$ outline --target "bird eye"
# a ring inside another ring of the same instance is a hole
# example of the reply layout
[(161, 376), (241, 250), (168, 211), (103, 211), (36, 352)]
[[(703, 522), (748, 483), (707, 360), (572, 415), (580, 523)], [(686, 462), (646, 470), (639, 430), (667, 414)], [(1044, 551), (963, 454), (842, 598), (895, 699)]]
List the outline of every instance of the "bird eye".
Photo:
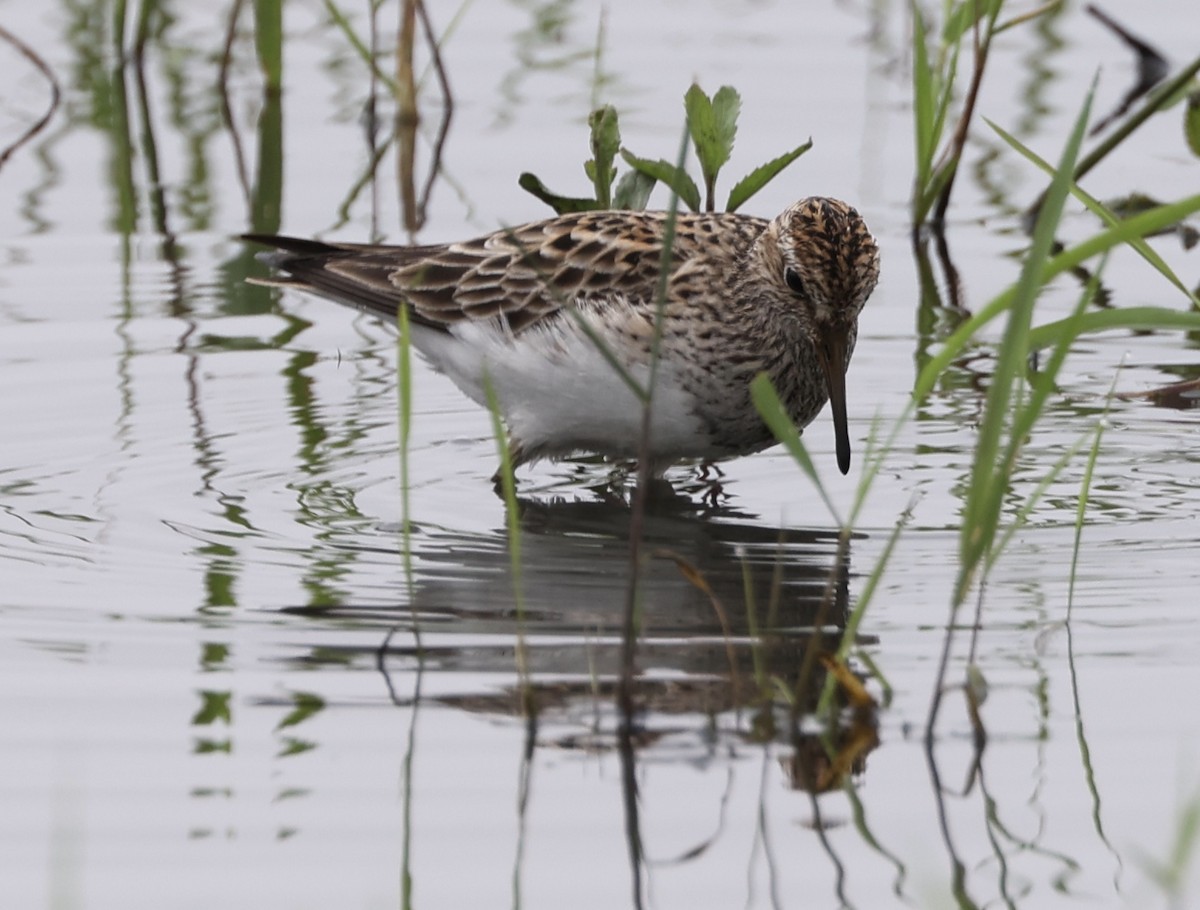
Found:
[(791, 290), (798, 294), (803, 294), (805, 291), (804, 283), (798, 273), (790, 267), (785, 269), (784, 279), (786, 283)]

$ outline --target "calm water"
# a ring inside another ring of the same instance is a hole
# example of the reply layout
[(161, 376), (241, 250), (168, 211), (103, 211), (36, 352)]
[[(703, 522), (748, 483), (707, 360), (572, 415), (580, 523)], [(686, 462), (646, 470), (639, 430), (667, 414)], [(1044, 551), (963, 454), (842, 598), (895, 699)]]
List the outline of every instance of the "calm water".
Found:
[[(55, 119), (0, 172), (0, 906), (14, 907), (395, 907), (452, 907), (599, 907), (697, 907), (1189, 906), (1200, 894), (1195, 861), (1180, 870), (1174, 905), (1159, 881), (1200, 792), (1196, 590), (1200, 582), (1198, 415), (1182, 400), (1159, 406), (1136, 393), (1200, 375), (1195, 339), (1110, 333), (1077, 346), (1049, 415), (1030, 440), (1012, 506), (1097, 422), (1115, 376), (1117, 392), (1098, 461), (1069, 621), (1066, 602), (1082, 459), (1073, 459), (1019, 532), (985, 588), (977, 661), (988, 679), (988, 747), (972, 780), (970, 726), (958, 692), (948, 697), (931, 763), (922, 742), (954, 577), (958, 516), (990, 362), (986, 348), (961, 364), (900, 435), (845, 555), (813, 486), (777, 451), (728, 464), (721, 501), (705, 506), (694, 471), (674, 474), (680, 494), (649, 518), (640, 697), (648, 708), (633, 750), (622, 748), (612, 693), (628, 567), (628, 508), (595, 491), (608, 474), (596, 465), (541, 466), (521, 476), (521, 617), (507, 558), (504, 505), (490, 490), (496, 450), (487, 417), (442, 378), (417, 366), (411, 464), (412, 576), (402, 558), (394, 333), (331, 304), (244, 285), (257, 264), (233, 236), (252, 227), (358, 240), (377, 235), (403, 241), (395, 151), (387, 146), (374, 173), (362, 115), (369, 73), (319, 2), (288, 4), (282, 103), (264, 102), (247, 9), (230, 60), (228, 122), (215, 87), (229, 9), (177, 3), (149, 46), (144, 76), (114, 67), (108, 6), (0, 4), (0, 22), (43, 55), (64, 89)], [(904, 407), (918, 362), (956, 318), (948, 309), (923, 308), (907, 231), (911, 118), (903, 4), (672, 3), (595, 5), (490, 1), (465, 5), (444, 45), (456, 106), (419, 241), (448, 240), (548, 213), (515, 183), (525, 169), (566, 193), (584, 192), (585, 114), (597, 99), (621, 109), (624, 142), (642, 155), (669, 158), (677, 144), (686, 85), (735, 83), (745, 101), (731, 178), (812, 136), (816, 147), (750, 205), (766, 216), (812, 191), (854, 199), (882, 242), (885, 276), (865, 315), (848, 387), (857, 466), (874, 417), (889, 427)], [(1102, 69), (1097, 111), (1112, 110), (1135, 77), (1133, 57), (1075, 6), (999, 41), (980, 111), (1054, 158), (1095, 70)], [(891, 687), (876, 730), (848, 719), (830, 758), (814, 736), (793, 744), (749, 698), (755, 671), (794, 676), (815, 623), (838, 623), (861, 594), (897, 520), (914, 509), (863, 627), (857, 671), (876, 665)], [(1024, 241), (1018, 218), (1042, 180), (980, 124), (958, 186), (949, 237), (967, 306), (979, 307), (1014, 279)], [(1092, 194), (1179, 198), (1197, 185), (1176, 107), (1088, 178)], [(4, 46), (0, 141), (7, 144), (45, 108), (46, 83), (22, 56)], [(1162, 0), (1126, 22), (1180, 66), (1195, 53), (1194, 13), (1184, 0)], [(1115, 305), (1186, 303), (1131, 252), (1117, 252), (1104, 277)], [(824, 414), (805, 437), (842, 510), (858, 480), (834, 472), (832, 426)], [(426, 175), (441, 106), (431, 75), (424, 89), (417, 190)], [(1065, 315), (1080, 292), (1075, 278), (1058, 281), (1039, 304), (1038, 323)], [(1194, 286), (1198, 256), (1169, 235), (1154, 246)], [(755, 651), (746, 634), (768, 616), (774, 585), (777, 636)], [(670, 553), (701, 570), (723, 611), (680, 573)], [(1062, 227), (1066, 241), (1094, 232), (1092, 217), (1074, 208)], [(541, 709), (532, 721), (521, 708), (521, 665)], [(385, 5), (380, 25), (390, 41), (397, 11)], [(639, 835), (644, 857), (631, 862), (630, 830)], [(963, 679), (964, 635), (950, 680)]]

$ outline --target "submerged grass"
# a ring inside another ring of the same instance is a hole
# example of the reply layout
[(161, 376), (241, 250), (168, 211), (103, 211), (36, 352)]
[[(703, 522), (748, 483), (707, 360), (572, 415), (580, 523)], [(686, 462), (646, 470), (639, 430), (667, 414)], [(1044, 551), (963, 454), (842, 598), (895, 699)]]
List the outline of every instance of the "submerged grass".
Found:
[(1075, 519), (1075, 524), (1071, 563), (1069, 571), (1069, 583), (1065, 616), (1066, 623), (1070, 622), (1074, 601), (1078, 564), (1085, 521), (1092, 482), (1104, 432), (1108, 425), (1108, 416), (1116, 391), (1116, 386), (1120, 373), (1120, 368), (1115, 372), (1106, 399), (1104, 412), (1097, 422), (1092, 437), (1092, 442), (1081, 480)]

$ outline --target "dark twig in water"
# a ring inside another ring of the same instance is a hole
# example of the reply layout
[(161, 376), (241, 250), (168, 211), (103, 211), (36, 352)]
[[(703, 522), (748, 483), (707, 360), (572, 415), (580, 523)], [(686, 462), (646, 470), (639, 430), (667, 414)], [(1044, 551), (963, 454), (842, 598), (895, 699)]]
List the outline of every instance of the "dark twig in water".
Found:
[(936, 232), (940, 234), (944, 227), (946, 214), (956, 177), (958, 164), (961, 160), (969, 134), (971, 121), (981, 88), (983, 75), (986, 68), (995, 21), (1000, 9), (998, 4), (991, 14), (986, 26), (981, 26), (980, 20), (975, 22), (973, 31), (975, 63), (970, 84), (964, 99), (963, 108), (950, 144), (947, 149), (939, 168), (954, 162), (936, 204), (932, 223)]
[(942, 269), (946, 284), (946, 289), (949, 299), (949, 305), (955, 311), (961, 313), (968, 312), (964, 301), (962, 284), (959, 272), (953, 261), (945, 234), (943, 230), (936, 230), (934, 234), (935, 248), (937, 259)]
[(946, 803), (946, 790), (941, 780), (940, 769), (934, 752), (933, 743), (927, 738), (925, 744), (925, 755), (933, 788), (938, 826), (951, 863), (951, 889), (959, 908), (977, 908), (981, 906), (971, 898), (967, 890), (967, 868), (960, 855), (950, 826)]
[(632, 706), (619, 700), (618, 709), (620, 716), (616, 737), (617, 751), (620, 762), (622, 800), (624, 809), (626, 842), (629, 856), (633, 905), (636, 910), (643, 910), (643, 876), (644, 856), (643, 843), (640, 832), (640, 820), (636, 766), (636, 754), (633, 727), (635, 722), (631, 712)]
[[(404, 226), (411, 234), (423, 225), (433, 185), (440, 171), (443, 148), (453, 113), (453, 99), (437, 40), (428, 13), (422, 0), (407, 0), (402, 9), (398, 45), (396, 92), (398, 108), (396, 119), (396, 135), (398, 142), (398, 168)], [(431, 63), (437, 77), (443, 98), (442, 115), (434, 142), (431, 164), (419, 197), (415, 188), (416, 133), (420, 118), (417, 106), (417, 86), (413, 69), (413, 57), (417, 22), (418, 18), (428, 43)]]
[(1133, 103), (1146, 94), (1166, 76), (1169, 68), (1168, 61), (1152, 46), (1125, 29), (1111, 17), (1093, 4), (1088, 4), (1086, 11), (1101, 22), (1117, 35), (1137, 55), (1138, 69), (1137, 81), (1120, 101), (1115, 110), (1094, 125), (1088, 135), (1096, 135), (1103, 131), (1111, 123), (1126, 113)]
[(443, 148), (452, 118), (454, 107), (453, 96), (441, 56), (439, 43), (435, 38), (431, 23), (424, 2), (417, 0), (417, 10), (429, 44), (432, 65), (442, 92), (443, 104), (443, 113), (438, 132), (434, 142), (431, 165), (422, 191), (420, 206), (423, 214), (428, 203), (434, 182), (440, 171)]
[[(1167, 83), (1160, 84), (1148, 94), (1142, 106), (1131, 115), (1091, 152), (1081, 158), (1075, 168), (1072, 180), (1078, 182), (1154, 114), (1162, 110), (1200, 71), (1200, 58), (1199, 56)], [(1045, 200), (1047, 190), (1043, 192), (1026, 211), (1025, 217), (1027, 225), (1033, 225)]]
[(244, 5), (244, 0), (234, 0), (230, 10), (219, 69), (217, 86), (220, 97), (221, 115), (232, 141), (236, 170), (245, 201), (249, 209), (252, 203), (252, 195), (242, 143), (233, 118), (229, 97), (228, 76), (232, 60), (232, 50), (236, 35), (236, 29), (240, 13)]
[(61, 98), (61, 91), (57, 80), (49, 66), (34, 50), (2, 26), (0, 26), (0, 40), (6, 41), (31, 62), (44, 76), (50, 85), (51, 99), (48, 108), (41, 118), (33, 124), (14, 142), (0, 152), (0, 168), (20, 148), (31, 140), (44, 129), (58, 109)]

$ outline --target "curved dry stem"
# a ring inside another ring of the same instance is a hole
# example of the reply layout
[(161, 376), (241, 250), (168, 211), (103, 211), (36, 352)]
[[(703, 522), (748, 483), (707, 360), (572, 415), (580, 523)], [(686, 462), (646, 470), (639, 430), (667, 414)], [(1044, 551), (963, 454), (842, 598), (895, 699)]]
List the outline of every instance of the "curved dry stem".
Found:
[(30, 141), (45, 128), (56, 112), (61, 102), (61, 92), (59, 84), (50, 67), (29, 45), (0, 25), (0, 39), (9, 43), (38, 69), (49, 83), (51, 94), (50, 103), (45, 113), (20, 136), (0, 153), (0, 168), (4, 165), (13, 154)]

